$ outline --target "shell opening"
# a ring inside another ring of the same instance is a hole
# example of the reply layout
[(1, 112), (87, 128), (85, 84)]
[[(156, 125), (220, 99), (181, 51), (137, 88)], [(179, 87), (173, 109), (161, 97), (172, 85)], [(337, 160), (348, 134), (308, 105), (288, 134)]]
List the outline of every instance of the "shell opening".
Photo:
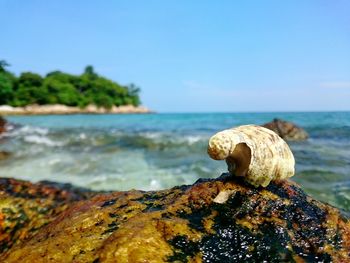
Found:
[(238, 144), (237, 144), (234, 150), (231, 155), (227, 158), (226, 159), (226, 164), (227, 162), (229, 172), (237, 176), (244, 176), (247, 174), (251, 160), (251, 150), (246, 143), (240, 143)]

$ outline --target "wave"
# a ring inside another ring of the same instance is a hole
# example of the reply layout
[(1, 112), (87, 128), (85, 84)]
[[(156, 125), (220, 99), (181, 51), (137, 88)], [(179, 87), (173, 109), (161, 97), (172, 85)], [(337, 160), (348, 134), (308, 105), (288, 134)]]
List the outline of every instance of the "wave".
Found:
[(38, 127), (26, 125), (17, 128), (16, 126), (13, 126), (13, 129), (8, 132), (7, 135), (12, 137), (17, 136), (29, 134), (47, 135), (49, 133), (49, 129), (47, 128)]
[(22, 142), (27, 144), (40, 145), (44, 145), (49, 147), (53, 147), (62, 146), (64, 145), (63, 141), (55, 141), (55, 138), (50, 134), (50, 130), (48, 128), (44, 128), (26, 125), (24, 126), (17, 126), (13, 125), (15, 126), (10, 126), (10, 127), (3, 137), (9, 139), (16, 141)]
[[(2, 175), (32, 180), (50, 180), (70, 183), (99, 190), (126, 190), (132, 188), (151, 190), (166, 188), (181, 184), (191, 184), (199, 178), (216, 177), (227, 170), (225, 162), (217, 162), (209, 159), (206, 153), (206, 149), (209, 137), (219, 126), (204, 124), (190, 125), (195, 130), (183, 129), (177, 129), (177, 124), (169, 127), (165, 125), (136, 129), (133, 123), (121, 127), (99, 127), (91, 125), (87, 127), (70, 127), (52, 126), (44, 128), (33, 125), (13, 126), (1, 139), (0, 149), (14, 153), (10, 158), (1, 163)], [(326, 201), (350, 211), (348, 177), (350, 169), (350, 129), (348, 125), (336, 127), (318, 125), (308, 126), (307, 130), (310, 134), (310, 139), (304, 142), (294, 142), (290, 144), (296, 159), (297, 167), (297, 174), (294, 179), (318, 199)], [(208, 127), (214, 126), (212, 130), (208, 131)], [(231, 118), (226, 121), (231, 123)]]
[(319, 138), (337, 140), (348, 140), (350, 136), (350, 126), (346, 126), (332, 127), (321, 125), (317, 125), (319, 126), (313, 126), (307, 129), (309, 133), (311, 138), (315, 138), (317, 139)]
[(64, 144), (60, 142), (55, 142), (50, 139), (49, 138), (45, 136), (32, 135), (28, 135), (23, 137), (24, 141), (28, 143), (42, 144), (44, 145), (53, 147), (54, 146), (61, 146)]

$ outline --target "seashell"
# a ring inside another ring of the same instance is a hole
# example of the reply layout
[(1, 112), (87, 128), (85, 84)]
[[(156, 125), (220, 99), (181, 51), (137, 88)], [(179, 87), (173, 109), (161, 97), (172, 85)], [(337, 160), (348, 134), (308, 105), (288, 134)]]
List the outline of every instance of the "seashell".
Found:
[(268, 129), (255, 125), (245, 125), (230, 129), (219, 132), (210, 138), (208, 146), (208, 153), (210, 157), (216, 160), (226, 160), (230, 174), (243, 177), (247, 182), (256, 187), (261, 186), (265, 187), (273, 180), (289, 178), (294, 175), (295, 169), (295, 162), (294, 157), (289, 147), (285, 141), (274, 132)]

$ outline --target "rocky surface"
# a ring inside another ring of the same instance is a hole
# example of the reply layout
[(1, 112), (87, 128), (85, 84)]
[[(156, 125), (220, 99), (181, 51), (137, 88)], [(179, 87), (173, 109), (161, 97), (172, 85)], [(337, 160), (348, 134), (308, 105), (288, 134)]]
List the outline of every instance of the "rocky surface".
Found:
[[(99, 194), (71, 189), (60, 190), (57, 186), (43, 183), (38, 185), (2, 178), (0, 192), (2, 253), (0, 262), (239, 262), (350, 262), (350, 225), (349, 216), (330, 206), (312, 199), (293, 183), (285, 181), (271, 183), (267, 188), (253, 188), (238, 179), (230, 178), (224, 173), (219, 179), (201, 180), (190, 186), (181, 186), (166, 190), (151, 192), (136, 191), (118, 192)], [(9, 242), (18, 243), (8, 250)]]
[[(6, 131), (6, 126), (7, 122), (1, 115), (0, 117), (0, 135)], [(7, 159), (11, 154), (10, 152), (4, 151), (0, 151), (0, 161)], [(1, 144), (1, 139), (0, 142)]]
[(69, 185), (59, 184), (44, 182), (36, 184), (18, 180), (5, 178), (0, 178), (0, 253), (6, 251), (15, 244), (20, 242), (36, 234), (42, 226), (46, 225), (50, 222), (54, 220), (57, 215), (67, 209), (71, 203), (91, 197), (94, 193), (88, 191), (83, 189), (74, 188)]
[(4, 132), (5, 132), (6, 125), (6, 121), (1, 115), (0, 118), (0, 134)]
[(0, 114), (7, 115), (35, 115), (58, 114), (107, 114), (105, 113), (112, 114), (137, 113), (152, 113), (148, 108), (141, 106), (126, 105), (117, 107), (118, 106), (114, 106), (110, 109), (99, 107), (95, 105), (89, 105), (85, 108), (82, 108), (56, 104), (52, 105), (30, 105), (23, 107), (13, 107), (6, 105), (0, 106)]
[(300, 141), (305, 140), (309, 137), (306, 131), (298, 126), (296, 124), (279, 119), (278, 120), (277, 118), (272, 121), (263, 125), (262, 126), (271, 130), (275, 132), (282, 138), (286, 140), (293, 141)]
[(11, 155), (11, 153), (6, 151), (0, 151), (0, 161), (3, 160), (8, 159)]

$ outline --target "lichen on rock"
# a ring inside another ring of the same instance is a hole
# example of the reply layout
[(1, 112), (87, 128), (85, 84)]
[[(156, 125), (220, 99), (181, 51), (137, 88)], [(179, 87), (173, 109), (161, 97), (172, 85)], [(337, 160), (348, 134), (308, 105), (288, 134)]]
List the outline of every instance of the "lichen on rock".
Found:
[(35, 235), (41, 228), (54, 220), (56, 216), (67, 209), (73, 202), (86, 199), (96, 194), (87, 190), (73, 187), (69, 185), (45, 182), (34, 184), (24, 181), (7, 178), (0, 178), (0, 253), (4, 252), (11, 248), (14, 244), (17, 244)]
[[(264, 262), (347, 262), (350, 258), (350, 218), (335, 208), (315, 200), (308, 196), (295, 184), (287, 181), (275, 181), (265, 188), (254, 188), (239, 178), (229, 178), (227, 173), (216, 179), (199, 180), (193, 185), (176, 187), (167, 190), (146, 192), (138, 191), (119, 192), (98, 194), (84, 193), (74, 201), (68, 197), (72, 195), (69, 191), (64, 194), (57, 191), (57, 196), (67, 196), (60, 199), (68, 206), (57, 213), (48, 212), (51, 216), (51, 220), (41, 226), (29, 238), (23, 239), (0, 256), (0, 262)], [(44, 194), (40, 197), (44, 208), (47, 201), (56, 199)], [(13, 204), (7, 203), (2, 208), (12, 209)], [(36, 217), (31, 217), (28, 222), (34, 222)], [(28, 203), (32, 202), (32, 197), (28, 195)], [(54, 206), (47, 211), (58, 209)], [(19, 185), (28, 183), (18, 181)], [(3, 218), (8, 216), (2, 212)]]

